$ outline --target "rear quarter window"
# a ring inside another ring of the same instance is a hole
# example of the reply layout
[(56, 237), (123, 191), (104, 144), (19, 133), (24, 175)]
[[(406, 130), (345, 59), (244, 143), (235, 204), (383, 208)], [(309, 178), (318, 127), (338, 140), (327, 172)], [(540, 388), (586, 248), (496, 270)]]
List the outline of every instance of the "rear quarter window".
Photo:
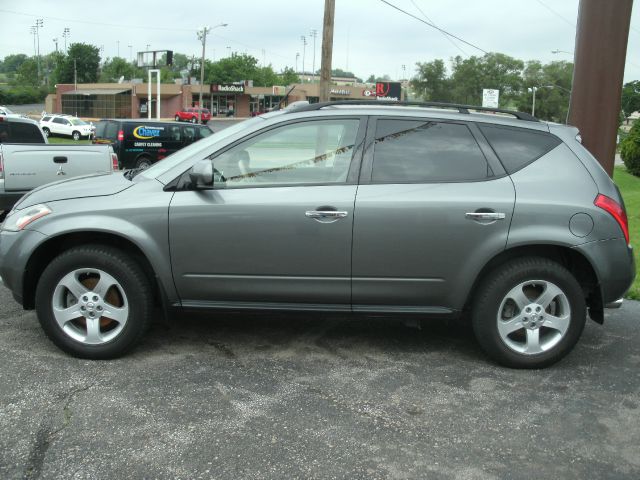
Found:
[(0, 143), (20, 143), (41, 144), (45, 143), (43, 135), (37, 126), (29, 123), (15, 122), (4, 122), (0, 124)]
[(479, 125), (479, 128), (490, 144), (502, 163), (507, 173), (511, 174), (523, 168), (544, 155), (559, 145), (562, 141), (557, 137), (549, 133), (514, 127), (487, 125)]

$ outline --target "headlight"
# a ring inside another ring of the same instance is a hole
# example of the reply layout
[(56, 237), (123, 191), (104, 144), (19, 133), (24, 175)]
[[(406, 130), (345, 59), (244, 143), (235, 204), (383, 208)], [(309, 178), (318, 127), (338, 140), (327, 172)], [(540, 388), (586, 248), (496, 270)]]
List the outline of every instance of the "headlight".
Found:
[(31, 223), (53, 212), (47, 205), (40, 204), (11, 213), (6, 219), (2, 226), (2, 230), (16, 232), (22, 230)]

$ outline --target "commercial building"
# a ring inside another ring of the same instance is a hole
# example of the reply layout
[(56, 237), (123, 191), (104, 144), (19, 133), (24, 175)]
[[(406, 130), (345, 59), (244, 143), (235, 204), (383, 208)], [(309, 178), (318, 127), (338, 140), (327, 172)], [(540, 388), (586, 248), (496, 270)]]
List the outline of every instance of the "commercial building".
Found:
[[(248, 81), (229, 84), (207, 84), (203, 85), (175, 84), (160, 84), (160, 116), (164, 118), (172, 117), (178, 110), (198, 105), (199, 97), (202, 89), (203, 106), (210, 109), (214, 115), (224, 116), (248, 117), (271, 110), (288, 94), (287, 102), (306, 100), (312, 103), (319, 101), (319, 83), (303, 83), (286, 86), (254, 87)], [(45, 110), (51, 113), (65, 113), (87, 118), (145, 118), (150, 107), (152, 116), (156, 116), (156, 85), (152, 83), (152, 100), (149, 104), (147, 83), (98, 83), (96, 84), (56, 84), (56, 93), (48, 96), (46, 101)], [(399, 83), (385, 82), (392, 90), (379, 89), (381, 84), (333, 85), (330, 90), (330, 100), (374, 100), (384, 91), (387, 99), (404, 99), (404, 94)]]

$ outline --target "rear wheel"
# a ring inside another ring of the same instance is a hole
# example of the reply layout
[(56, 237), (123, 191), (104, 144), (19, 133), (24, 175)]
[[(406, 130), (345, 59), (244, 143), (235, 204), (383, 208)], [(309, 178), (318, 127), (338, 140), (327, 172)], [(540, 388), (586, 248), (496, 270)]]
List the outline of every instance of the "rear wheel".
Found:
[(72, 136), (73, 140), (77, 141), (80, 140), (81, 137), (80, 132), (76, 131), (75, 130), (72, 134)]
[(542, 368), (557, 362), (569, 353), (578, 341), (586, 322), (586, 307), (583, 291), (575, 278), (564, 266), (545, 258), (531, 257), (512, 261), (500, 267), (486, 278), (476, 295), (472, 309), (473, 328), (479, 343), (488, 355), (505, 366), (517, 368)]
[(149, 168), (152, 164), (152, 162), (150, 158), (145, 156), (146, 157), (140, 157), (136, 162), (136, 168), (145, 169)]
[(46, 267), (39, 280), (36, 291), (36, 309), (39, 321), (47, 336), (62, 350), (77, 357), (93, 359), (107, 359), (121, 356), (138, 342), (150, 324), (153, 305), (152, 291), (146, 276), (138, 264), (131, 258), (120, 250), (108, 246), (93, 245), (73, 248), (59, 255)]

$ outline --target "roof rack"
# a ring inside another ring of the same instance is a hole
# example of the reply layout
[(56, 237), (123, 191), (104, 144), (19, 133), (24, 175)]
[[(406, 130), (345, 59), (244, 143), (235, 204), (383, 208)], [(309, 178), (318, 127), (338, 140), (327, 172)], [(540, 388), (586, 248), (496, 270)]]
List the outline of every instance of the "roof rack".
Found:
[(520, 120), (526, 121), (539, 122), (537, 118), (525, 112), (521, 112), (510, 110), (495, 108), (449, 103), (435, 102), (390, 101), (361, 100), (354, 101), (330, 101), (305, 105), (289, 110), (291, 112), (317, 111), (326, 107), (337, 106), (371, 105), (380, 107), (389, 106), (414, 106), (432, 108), (439, 108), (454, 109), (463, 114), (469, 114), (475, 112), (482, 112), (506, 114), (511, 115)]

